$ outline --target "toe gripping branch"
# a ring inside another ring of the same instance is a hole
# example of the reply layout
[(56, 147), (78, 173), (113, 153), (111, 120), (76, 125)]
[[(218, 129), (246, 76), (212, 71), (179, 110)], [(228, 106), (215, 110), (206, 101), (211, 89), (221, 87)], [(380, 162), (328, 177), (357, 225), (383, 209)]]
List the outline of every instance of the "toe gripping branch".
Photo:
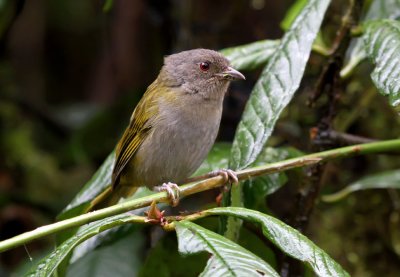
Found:
[(158, 191), (163, 191), (167, 192), (169, 198), (172, 206), (174, 207), (178, 205), (179, 204), (180, 196), (180, 189), (178, 185), (174, 183), (168, 182), (169, 183), (165, 183), (158, 187), (156, 187), (154, 188)]

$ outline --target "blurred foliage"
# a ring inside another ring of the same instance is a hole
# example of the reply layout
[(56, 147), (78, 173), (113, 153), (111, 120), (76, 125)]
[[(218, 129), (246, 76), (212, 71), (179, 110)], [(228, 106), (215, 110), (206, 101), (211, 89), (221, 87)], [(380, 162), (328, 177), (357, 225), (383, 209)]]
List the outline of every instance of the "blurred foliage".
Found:
[[(0, 149), (3, 157), (0, 161), (0, 240), (54, 221), (57, 214), (67, 206), (113, 149), (137, 101), (158, 72), (164, 55), (184, 49), (200, 47), (219, 49), (246, 44), (247, 48), (229, 48), (225, 53), (246, 70), (247, 83), (233, 84), (225, 101), (219, 141), (232, 141), (242, 111), (262, 67), (273, 53), (274, 47), (307, 1), (239, 0), (227, 5), (225, 1), (160, 1), (156, 0), (126, 1), (22, 1), (2, 0), (0, 4)], [(331, 2), (315, 45), (324, 50), (312, 53), (299, 88), (291, 102), (281, 114), (267, 145), (256, 164), (285, 159), (318, 149), (337, 147), (350, 143), (344, 139), (333, 139), (322, 132), (316, 143), (310, 136), (310, 128), (319, 127), (332, 102), (336, 102), (329, 128), (339, 133), (354, 134), (362, 138), (386, 139), (399, 137), (400, 118), (385, 96), (378, 93), (369, 75), (375, 67), (365, 60), (367, 53), (349, 49), (346, 55), (347, 65), (344, 79), (340, 80), (334, 99), (327, 92), (307, 106), (315, 92), (318, 79), (329, 59), (320, 53), (329, 54), (349, 0)], [(353, 276), (398, 276), (400, 253), (400, 200), (397, 178), (386, 186), (390, 189), (360, 191), (332, 204), (317, 201), (305, 234)], [(142, 276), (158, 275), (165, 276), (196, 276), (203, 270), (209, 256), (204, 253), (186, 257), (180, 256), (174, 233), (165, 233), (156, 227), (116, 229), (109, 239), (92, 240), (84, 257), (73, 259), (67, 276), (107, 276), (108, 269), (126, 276), (137, 273)], [(268, 213), (288, 222), (296, 214), (297, 201), (312, 177), (309, 170), (297, 170), (250, 180), (244, 185), (245, 206)], [(383, 172), (395, 172), (400, 166), (397, 152), (390, 155), (365, 156), (327, 163), (321, 176), (322, 194), (327, 195), (343, 189), (349, 184), (370, 180)], [(27, 250), (35, 263), (52, 249), (53, 241), (50, 237), (0, 255), (0, 275), (20, 276), (31, 265)], [(258, 229), (246, 224), (241, 230), (239, 244), (278, 269), (283, 259), (271, 244), (267, 243)], [(363, 1), (362, 18), (391, 18), (389, 23), (378, 22), (368, 27), (370, 34), (386, 35), (385, 25), (398, 25), (398, 0)], [(231, 143), (218, 143), (200, 172), (227, 166)], [(218, 192), (212, 191), (183, 200), (182, 209), (194, 211), (211, 206)], [(397, 96), (395, 86), (382, 79), (381, 86), (385, 94)], [(216, 218), (196, 222), (215, 232), (218, 228)], [(383, 77), (391, 77), (398, 69), (389, 65)], [(364, 40), (360, 38), (350, 44), (350, 49)], [(378, 55), (373, 54), (372, 61), (379, 66)], [(376, 187), (381, 183), (375, 179), (369, 186)], [(383, 61), (399, 62), (391, 56)], [(258, 61), (249, 64), (249, 57)], [(398, 34), (392, 38), (398, 43)], [(267, 47), (264, 53), (259, 47)]]

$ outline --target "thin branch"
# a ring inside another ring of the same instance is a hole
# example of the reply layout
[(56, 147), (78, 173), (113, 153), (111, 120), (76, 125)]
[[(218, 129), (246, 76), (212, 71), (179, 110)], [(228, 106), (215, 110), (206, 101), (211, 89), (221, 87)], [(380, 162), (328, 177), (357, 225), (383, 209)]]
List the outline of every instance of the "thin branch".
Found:
[[(150, 205), (153, 201), (158, 202), (169, 202), (166, 192), (160, 192), (142, 198), (134, 199), (106, 208), (102, 209), (44, 226), (0, 242), (0, 252), (8, 250), (32, 241), (58, 232), (69, 228), (76, 227), (98, 220), (114, 215)], [(303, 156), (261, 166), (250, 168), (236, 172), (239, 180), (245, 180), (250, 178), (273, 173), (280, 172), (294, 168), (318, 163), (324, 161), (358, 155), (396, 151), (400, 149), (400, 139), (396, 139), (364, 144), (349, 146)], [(180, 187), (182, 197), (219, 187), (224, 185), (224, 177), (218, 176), (206, 180), (185, 185)]]

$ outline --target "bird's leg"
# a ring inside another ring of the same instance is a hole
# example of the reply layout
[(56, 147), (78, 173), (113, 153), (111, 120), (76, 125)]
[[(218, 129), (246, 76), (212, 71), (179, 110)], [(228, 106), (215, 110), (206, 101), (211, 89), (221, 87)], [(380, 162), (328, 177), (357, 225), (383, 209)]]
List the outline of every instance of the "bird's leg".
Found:
[(222, 176), (223, 177), (225, 182), (229, 183), (233, 183), (235, 184), (239, 182), (236, 172), (230, 169), (218, 169), (220, 170), (215, 170), (208, 173), (204, 175), (197, 176), (188, 178), (185, 182), (189, 183), (190, 182), (200, 181), (205, 179), (214, 177), (218, 176)]
[[(239, 182), (236, 172), (232, 170), (228, 169), (218, 169), (220, 170), (215, 170), (208, 173), (208, 174), (201, 176), (195, 177), (193, 178), (198, 178), (202, 177), (203, 179), (205, 178), (209, 178), (218, 176), (222, 176), (224, 179), (225, 183), (228, 183), (222, 189), (224, 192), (229, 191), (230, 187), (229, 185), (233, 183), (236, 184)], [(221, 204), (223, 196), (223, 192), (221, 192), (216, 198), (216, 202), (218, 206), (221, 206)]]
[(169, 183), (165, 183), (160, 186), (158, 186), (154, 187), (154, 190), (159, 191), (166, 191), (170, 200), (172, 206), (174, 207), (178, 205), (179, 203), (180, 194), (180, 190), (178, 185), (174, 183), (168, 182)]

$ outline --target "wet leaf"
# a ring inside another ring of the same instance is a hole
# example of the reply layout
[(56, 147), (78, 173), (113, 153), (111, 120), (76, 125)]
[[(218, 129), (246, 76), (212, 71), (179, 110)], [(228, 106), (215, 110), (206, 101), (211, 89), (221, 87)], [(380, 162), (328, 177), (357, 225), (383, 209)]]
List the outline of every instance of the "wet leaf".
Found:
[[(371, 20), (380, 19), (397, 19), (400, 15), (400, 1), (396, 0), (374, 0), (370, 6), (365, 16), (362, 20), (362, 22), (366, 22)], [(362, 38), (354, 38), (351, 42), (348, 50), (346, 54), (346, 61), (345, 65), (339, 74), (343, 77), (350, 75), (350, 74), (359, 63), (367, 57), (365, 50), (365, 46)]]
[[(291, 25), (290, 29), (285, 34), (279, 46), (270, 59), (256, 84), (248, 101), (241, 120), (238, 126), (232, 147), (230, 158), (230, 168), (235, 170), (245, 168), (255, 161), (265, 145), (274, 128), (275, 124), (284, 108), (287, 106), (300, 84), (311, 50), (313, 42), (316, 37), (323, 19), (326, 10), (330, 2), (329, 0), (309, 0)], [(224, 205), (239, 206), (243, 206), (242, 197), (242, 185), (232, 187), (230, 201), (227, 201), (228, 196), (224, 196)], [(228, 219), (225, 235), (229, 238), (236, 240), (239, 234), (239, 229), (242, 223), (234, 219)], [(224, 227), (226, 223), (222, 223)]]
[(400, 22), (393, 20), (379, 20), (367, 23), (366, 25), (364, 39), (366, 46), (366, 51), (369, 57), (375, 65), (375, 67), (371, 75), (373, 81), (380, 93), (388, 97), (392, 106), (396, 106), (400, 104), (400, 26)]
[(280, 276), (273, 268), (260, 258), (237, 244), (217, 234), (189, 221), (182, 221), (180, 222), (176, 222), (176, 230), (178, 238), (179, 250), (182, 254), (190, 254), (205, 251), (209, 252), (211, 255), (204, 270), (199, 276)]
[(257, 211), (235, 207), (227, 207), (225, 208), (215, 208), (204, 212), (208, 214), (232, 216), (261, 225), (264, 236), (270, 240), (274, 244), (285, 253), (290, 256), (301, 261), (311, 268), (317, 276), (349, 276), (349, 274), (335, 261), (324, 251), (317, 246), (300, 232), (275, 218)]

